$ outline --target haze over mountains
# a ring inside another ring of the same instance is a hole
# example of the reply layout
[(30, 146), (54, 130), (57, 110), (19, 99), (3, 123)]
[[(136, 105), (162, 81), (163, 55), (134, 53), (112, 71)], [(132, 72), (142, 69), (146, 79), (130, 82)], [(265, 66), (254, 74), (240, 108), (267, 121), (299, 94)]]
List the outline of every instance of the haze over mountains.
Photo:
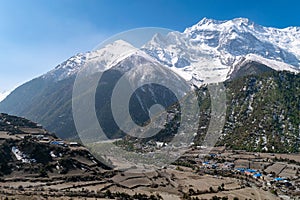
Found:
[[(283, 29), (264, 27), (244, 18), (238, 18), (226, 21), (219, 21), (205, 18), (197, 24), (186, 29), (183, 33), (177, 32), (171, 32), (165, 36), (157, 34), (136, 53), (131, 54), (116, 60), (121, 52), (136, 49), (124, 41), (117, 41), (101, 49), (91, 52), (78, 54), (65, 61), (49, 72), (22, 85), (12, 92), (5, 100), (0, 103), (0, 111), (29, 118), (42, 124), (48, 129), (57, 133), (59, 137), (67, 138), (74, 137), (76, 133), (72, 116), (72, 109), (71, 105), (73, 84), (77, 73), (88, 59), (97, 57), (102, 59), (98, 70), (103, 71), (109, 67), (115, 70), (108, 78), (112, 87), (123, 72), (116, 65), (134, 55), (140, 58), (145, 58), (155, 60), (176, 73), (191, 84), (199, 87), (204, 84), (222, 82), (235, 77), (261, 73), (267, 71), (287, 71), (298, 74), (300, 70), (300, 27), (290, 27)], [(107, 113), (107, 108), (99, 108), (98, 113)], [(104, 98), (102, 94), (98, 93), (99, 98)], [(110, 131), (115, 130), (113, 127)]]

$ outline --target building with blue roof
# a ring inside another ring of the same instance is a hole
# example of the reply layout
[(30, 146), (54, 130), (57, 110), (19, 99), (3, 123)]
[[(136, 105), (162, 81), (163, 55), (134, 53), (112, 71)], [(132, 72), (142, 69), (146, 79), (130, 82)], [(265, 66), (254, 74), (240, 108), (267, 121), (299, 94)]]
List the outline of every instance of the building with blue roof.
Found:
[(251, 173), (255, 173), (257, 171), (253, 169), (247, 169), (244, 171)]
[(261, 173), (257, 173), (252, 176), (255, 178), (259, 178), (263, 175)]
[(253, 173), (258, 172), (256, 170), (252, 169), (246, 169), (245, 172), (246, 175), (252, 175)]
[(273, 179), (275, 180), (273, 181), (282, 181), (286, 179), (279, 177), (278, 177)]
[(243, 173), (245, 170), (244, 168), (236, 168), (236, 170)]

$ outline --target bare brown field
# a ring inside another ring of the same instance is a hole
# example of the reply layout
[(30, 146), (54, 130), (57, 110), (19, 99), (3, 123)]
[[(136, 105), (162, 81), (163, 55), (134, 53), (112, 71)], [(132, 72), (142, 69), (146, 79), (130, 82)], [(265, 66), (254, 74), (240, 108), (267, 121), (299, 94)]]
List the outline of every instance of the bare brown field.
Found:
[[(228, 199), (232, 200), (236, 197), (241, 200), (249, 199), (262, 200), (277, 200), (282, 199), (266, 191), (255, 188), (247, 188), (243, 189), (226, 191), (221, 192), (217, 194), (218, 198), (219, 197), (228, 197)], [(217, 195), (216, 194), (205, 194), (203, 195), (198, 195), (197, 197), (200, 199), (211, 199), (214, 195), (215, 197)]]
[[(280, 155), (264, 154), (260, 154), (249, 152), (225, 152), (221, 148), (222, 152), (216, 152), (216, 157), (205, 157), (206, 161), (209, 161), (210, 165), (203, 165), (201, 158), (195, 157), (197, 150), (193, 150), (186, 155), (184, 159), (197, 161), (191, 165), (171, 165), (166, 168), (143, 172), (133, 169), (125, 171), (109, 170), (105, 170), (97, 167), (93, 161), (82, 156), (78, 155), (72, 158), (91, 170), (86, 170), (82, 168), (71, 169), (65, 174), (61, 174), (56, 171), (48, 172), (46, 177), (40, 177), (39, 174), (31, 173), (23, 175), (23, 171), (15, 171), (4, 177), (0, 184), (0, 195), (4, 195), (18, 199), (59, 199), (63, 200), (70, 199), (104, 199), (104, 197), (108, 193), (133, 196), (137, 194), (153, 195), (160, 194), (161, 198), (175, 200), (190, 197), (197, 197), (200, 199), (210, 199), (215, 196), (222, 197), (245, 199), (281, 199), (270, 191), (274, 190), (281, 195), (286, 191), (297, 194), (299, 180), (296, 173), (300, 168), (297, 164), (291, 164), (290, 161), (273, 161)], [(257, 172), (264, 173), (264, 178), (254, 178), (250, 175), (239, 173), (234, 169), (239, 167), (255, 169)], [(269, 184), (277, 176), (290, 178), (295, 187), (287, 188), (281, 183)], [(231, 169), (223, 166), (228, 162), (233, 162), (236, 166)], [(276, 176), (267, 176), (270, 172), (275, 172)], [(215, 168), (210, 168), (213, 163), (217, 164)], [(294, 154), (292, 158), (298, 158)], [(183, 159), (182, 163), (186, 164)]]
[(274, 172), (274, 173), (279, 175), (286, 167), (287, 165), (284, 163), (274, 163), (274, 164), (268, 167), (265, 171), (268, 173)]

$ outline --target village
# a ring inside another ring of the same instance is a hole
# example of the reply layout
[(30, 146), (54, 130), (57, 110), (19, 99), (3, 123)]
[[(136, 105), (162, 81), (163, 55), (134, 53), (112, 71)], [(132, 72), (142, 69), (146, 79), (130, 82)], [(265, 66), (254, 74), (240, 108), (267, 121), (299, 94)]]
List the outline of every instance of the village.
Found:
[(201, 150), (199, 148), (194, 148), (188, 152), (183, 156), (178, 164), (190, 167), (192, 168), (200, 174), (209, 174), (218, 177), (233, 177), (243, 181), (244, 185), (252, 185), (261, 188), (266, 191), (270, 191), (277, 195), (286, 195), (295, 194), (296, 196), (300, 195), (300, 179), (299, 175), (300, 169), (300, 154), (282, 154), (266, 153), (248, 152), (240, 150), (228, 150), (224, 147), (216, 147), (211, 151), (209, 155), (202, 155)]
[[(164, 168), (167, 169), (172, 169), (183, 172), (187, 172), (188, 171), (204, 177), (208, 175), (216, 179), (222, 179), (228, 177), (233, 178), (239, 187), (246, 187), (260, 188), (261, 190), (269, 192), (281, 198), (289, 199), (291, 195), (296, 197), (300, 195), (300, 179), (299, 175), (300, 169), (300, 154), (289, 154), (253, 152), (249, 152), (242, 150), (234, 150), (228, 149), (224, 146), (215, 147), (207, 154), (203, 154), (204, 150), (204, 147), (194, 145), (183, 155), (175, 162)], [(162, 148), (169, 144), (162, 142), (149, 141), (145, 143), (138, 143), (128, 140), (126, 141), (118, 141), (116, 144), (130, 150), (145, 153), (154, 151), (158, 151)], [(221, 186), (218, 187), (206, 193), (214, 193), (222, 194), (223, 190)], [(198, 193), (193, 191), (194, 197), (204, 198), (208, 198), (208, 196), (202, 196), (203, 190)]]
[[(9, 139), (13, 140), (18, 141), (24, 140), (25, 138), (30, 141), (35, 142), (42, 144), (47, 144), (62, 147), (67, 147), (77, 149), (75, 148), (80, 148), (81, 145), (77, 142), (64, 141), (60, 139), (58, 139), (55, 135), (50, 133), (46, 131), (42, 128), (37, 125), (38, 128), (30, 128), (28, 127), (19, 129), (19, 133), (13, 133), (6, 131), (0, 131), (0, 142)], [(18, 147), (14, 146), (11, 147), (11, 152), (12, 152), (16, 159), (24, 163), (34, 163), (37, 161), (34, 159), (29, 158), (29, 156), (22, 152)], [(52, 150), (49, 155), (53, 158), (61, 157), (64, 155), (56, 155)]]

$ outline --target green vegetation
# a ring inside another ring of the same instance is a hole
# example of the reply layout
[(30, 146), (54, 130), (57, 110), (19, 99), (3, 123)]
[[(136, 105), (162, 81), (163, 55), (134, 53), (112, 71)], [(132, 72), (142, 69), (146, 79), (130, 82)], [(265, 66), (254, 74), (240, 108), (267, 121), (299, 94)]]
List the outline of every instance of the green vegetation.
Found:
[[(224, 125), (222, 136), (217, 145), (225, 145), (230, 148), (235, 149), (243, 149), (248, 151), (269, 152), (279, 153), (288, 152), (299, 152), (300, 110), (300, 76), (289, 72), (282, 72), (273, 71), (258, 75), (251, 75), (232, 80), (225, 83), (227, 99), (227, 113), (225, 127)], [(206, 87), (198, 89), (200, 100), (202, 106), (201, 111), (200, 127), (208, 126), (210, 114), (209, 104), (210, 100), (209, 96), (206, 92)], [(198, 134), (195, 140), (196, 145), (201, 145), (202, 138), (208, 129), (199, 129)]]
[(300, 99), (300, 76), (287, 72), (274, 72), (276, 71), (258, 75), (254, 75), (241, 78), (230, 82), (226, 85), (227, 89), (228, 110), (227, 111), (227, 120), (223, 131), (224, 137), (219, 144), (225, 144), (234, 149), (244, 149), (250, 151), (286, 152), (299, 152)]

